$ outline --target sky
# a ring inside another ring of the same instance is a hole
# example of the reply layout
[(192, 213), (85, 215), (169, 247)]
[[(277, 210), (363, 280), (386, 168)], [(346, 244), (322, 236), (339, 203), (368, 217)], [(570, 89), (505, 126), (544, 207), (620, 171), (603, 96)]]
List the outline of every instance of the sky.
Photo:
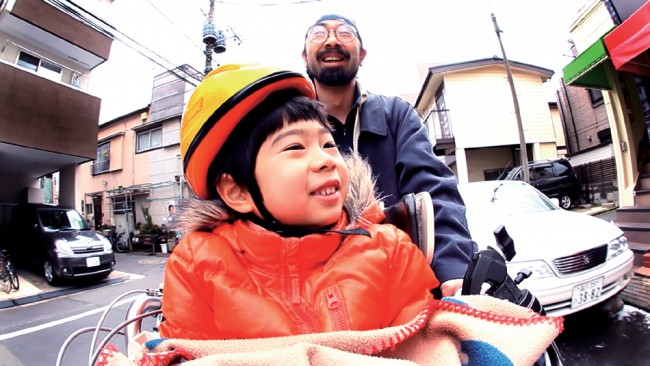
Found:
[[(390, 95), (417, 94), (422, 84), (417, 67), (418, 63), (443, 64), (503, 56), (490, 14), (495, 16), (501, 32), (500, 36), (509, 60), (526, 63), (552, 70), (556, 73), (545, 87), (549, 101), (553, 100), (562, 68), (571, 61), (569, 43), (569, 29), (579, 10), (589, 0), (374, 0), (238, 0), (220, 1), (215, 2), (214, 19), (216, 28), (224, 30), (227, 40), (227, 52), (213, 55), (213, 68), (218, 64), (263, 62), (304, 73), (304, 64), (301, 57), (305, 32), (310, 25), (323, 14), (336, 13), (354, 19), (368, 54), (359, 73), (359, 80), (369, 91)], [(124, 41), (114, 40), (109, 60), (92, 71), (90, 92), (102, 98), (101, 123), (146, 106), (151, 100), (153, 77), (176, 65), (189, 64), (202, 72), (205, 65), (202, 38), (202, 29), (210, 4), (210, 0), (116, 0), (109, 7), (97, 0), (77, 0), (76, 3), (92, 11), (115, 27)], [(132, 40), (147, 48), (147, 54), (159, 62), (155, 63), (127, 46)]]

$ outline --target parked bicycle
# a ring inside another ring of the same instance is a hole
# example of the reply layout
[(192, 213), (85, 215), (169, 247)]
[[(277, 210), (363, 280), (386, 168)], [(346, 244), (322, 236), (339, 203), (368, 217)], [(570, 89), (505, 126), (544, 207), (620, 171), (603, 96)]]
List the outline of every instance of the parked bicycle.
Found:
[(128, 244), (124, 236), (125, 232), (117, 233), (117, 232), (114, 226), (109, 229), (108, 228), (103, 231), (103, 235), (110, 241), (113, 250), (120, 253), (126, 252), (129, 248)]
[(18, 291), (20, 286), (19, 279), (14, 267), (6, 250), (2, 249), (0, 252), (0, 286), (5, 293), (10, 293), (12, 289)]
[(113, 232), (112, 233), (112, 234), (109, 238), (112, 244), (114, 250), (120, 253), (127, 251), (128, 247), (128, 246), (125, 239), (124, 238), (124, 232), (119, 233)]

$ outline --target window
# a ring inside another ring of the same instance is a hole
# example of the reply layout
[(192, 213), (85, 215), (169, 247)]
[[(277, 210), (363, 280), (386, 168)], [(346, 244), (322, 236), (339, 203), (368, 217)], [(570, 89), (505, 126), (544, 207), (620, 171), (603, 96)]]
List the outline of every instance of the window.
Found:
[(60, 81), (61, 79), (62, 68), (59, 66), (51, 62), (46, 60), (42, 60), (37, 57), (24, 52), (20, 51), (19, 56), (16, 64), (34, 72), (44, 77), (54, 81)]
[(554, 175), (553, 170), (551, 165), (545, 165), (543, 166), (535, 167), (532, 169), (531, 176), (533, 180), (541, 180), (550, 178), (554, 177)]
[(572, 167), (566, 165), (563, 163), (558, 162), (553, 164), (553, 168), (555, 172), (555, 175), (559, 177), (563, 176), (567, 176), (571, 175), (572, 171)]
[(111, 198), (112, 209), (114, 213), (123, 213), (132, 211), (134, 204), (133, 199), (126, 196), (125, 194), (121, 196), (116, 196)]
[(110, 143), (106, 143), (98, 147), (97, 153), (97, 157), (93, 166), (93, 173), (94, 175), (102, 173), (109, 171), (110, 165)]
[(71, 78), (71, 85), (75, 87), (81, 87), (81, 75), (75, 72), (73, 72)]
[(93, 204), (91, 203), (86, 203), (84, 204), (85, 208), (85, 214), (89, 216), (93, 214)]
[(139, 133), (138, 132), (137, 139), (137, 143), (136, 152), (140, 152), (160, 147), (162, 146), (162, 128), (157, 128)]
[(592, 108), (602, 104), (603, 102), (603, 98), (602, 91), (598, 89), (587, 89), (589, 94), (590, 99), (592, 104)]
[(46, 231), (61, 230), (82, 230), (89, 229), (85, 221), (77, 211), (65, 209), (51, 209), (38, 209), (37, 214), (43, 226), (45, 227)]
[(18, 57), (17, 65), (28, 69), (32, 71), (36, 72), (40, 63), (40, 59), (38, 59), (38, 58), (28, 54), (21, 51), (19, 54), (19, 59)]

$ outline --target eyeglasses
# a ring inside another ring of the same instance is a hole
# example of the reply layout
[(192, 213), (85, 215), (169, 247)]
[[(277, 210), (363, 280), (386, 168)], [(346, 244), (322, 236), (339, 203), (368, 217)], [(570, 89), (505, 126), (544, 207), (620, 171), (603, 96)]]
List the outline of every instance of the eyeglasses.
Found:
[(325, 42), (329, 37), (332, 31), (333, 31), (337, 40), (344, 43), (348, 43), (354, 41), (358, 37), (356, 29), (352, 26), (347, 24), (343, 24), (332, 30), (328, 29), (323, 25), (317, 24), (311, 27), (307, 35), (307, 37), (312, 43), (317, 44), (321, 44)]

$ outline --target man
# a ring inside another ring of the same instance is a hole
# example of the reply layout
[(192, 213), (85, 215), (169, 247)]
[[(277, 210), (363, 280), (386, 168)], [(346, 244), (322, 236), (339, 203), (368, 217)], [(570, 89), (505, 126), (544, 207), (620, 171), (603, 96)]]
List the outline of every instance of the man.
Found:
[(449, 296), (462, 287), (462, 279), (475, 248), (467, 227), (464, 203), (458, 191), (454, 174), (445, 164), (435, 157), (426, 127), (413, 107), (401, 98), (381, 96), (364, 91), (355, 79), (358, 71), (366, 55), (356, 24), (351, 20), (340, 15), (330, 14), (321, 17), (307, 32), (302, 56), (309, 76), (314, 83), (318, 100), (325, 104), (328, 110), (329, 118), (335, 129), (334, 138), (342, 151), (349, 150), (357, 151), (368, 160), (377, 179), (377, 186), (386, 206), (394, 204), (406, 194), (427, 191), (431, 194), (435, 212), (435, 256), (432, 268), (442, 284), (440, 288), (443, 296)]

